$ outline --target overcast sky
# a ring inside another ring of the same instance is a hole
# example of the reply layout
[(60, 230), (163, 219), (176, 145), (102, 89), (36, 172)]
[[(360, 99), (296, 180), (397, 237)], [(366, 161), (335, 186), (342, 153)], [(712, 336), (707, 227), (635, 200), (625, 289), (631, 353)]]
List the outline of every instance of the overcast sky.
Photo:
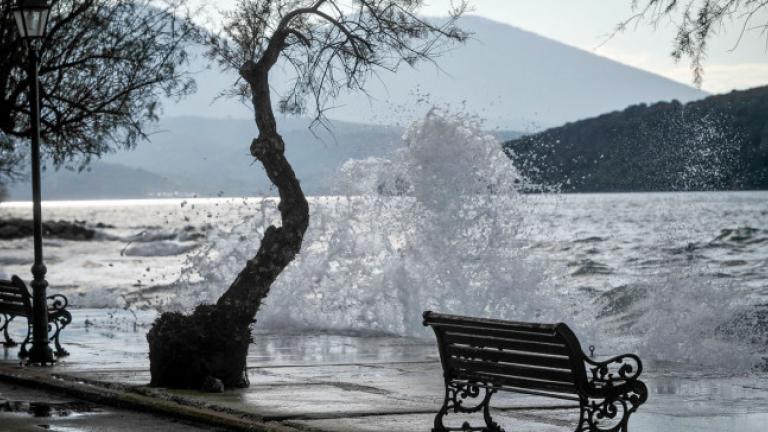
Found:
[[(628, 30), (606, 41), (607, 37), (619, 23), (632, 15), (631, 0), (471, 0), (474, 9), (471, 13), (509, 24), (612, 59), (629, 65), (647, 70), (690, 85), (692, 80), (687, 61), (676, 64), (670, 57), (674, 27), (672, 22), (653, 30), (648, 24)], [(718, 93), (768, 84), (768, 51), (766, 47), (766, 36), (756, 31), (748, 32), (734, 50), (740, 27), (735, 23), (724, 29), (712, 40), (702, 88), (708, 92)], [(435, 16), (445, 15), (451, 0), (426, 0), (425, 14)], [(234, 5), (235, 0), (218, 0), (207, 4), (215, 4), (217, 8), (225, 9)], [(768, 22), (768, 7), (762, 17), (756, 18), (756, 22)]]

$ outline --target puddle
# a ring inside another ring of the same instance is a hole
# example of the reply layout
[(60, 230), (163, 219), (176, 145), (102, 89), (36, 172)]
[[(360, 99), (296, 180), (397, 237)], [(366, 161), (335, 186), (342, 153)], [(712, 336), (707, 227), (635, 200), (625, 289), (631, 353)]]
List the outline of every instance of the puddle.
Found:
[(55, 403), (35, 401), (7, 400), (0, 400), (0, 413), (12, 413), (26, 415), (38, 418), (65, 417), (70, 417), (90, 413), (95, 413), (99, 411), (96, 407), (86, 402), (80, 402), (76, 401)]

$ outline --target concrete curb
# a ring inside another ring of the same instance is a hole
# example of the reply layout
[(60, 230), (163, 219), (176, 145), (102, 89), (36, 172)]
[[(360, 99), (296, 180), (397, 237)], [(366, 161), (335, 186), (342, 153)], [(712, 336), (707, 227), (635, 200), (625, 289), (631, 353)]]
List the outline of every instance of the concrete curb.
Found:
[(266, 420), (258, 416), (190, 400), (155, 389), (144, 387), (135, 387), (89, 380), (57, 373), (51, 369), (13, 366), (0, 363), (0, 381), (38, 389), (42, 389), (64, 394), (84, 400), (105, 405), (161, 415), (201, 424), (221, 427), (237, 431), (250, 432), (299, 432), (307, 430), (278, 422)]

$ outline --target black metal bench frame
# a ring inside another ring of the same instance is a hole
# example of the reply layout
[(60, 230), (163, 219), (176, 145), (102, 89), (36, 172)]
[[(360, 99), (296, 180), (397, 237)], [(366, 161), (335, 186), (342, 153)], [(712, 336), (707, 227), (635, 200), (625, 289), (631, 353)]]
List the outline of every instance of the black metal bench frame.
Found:
[[(31, 343), (32, 329), (32, 297), (25, 283), (18, 276), (13, 276), (10, 281), (6, 280), (0, 280), (0, 330), (3, 334), (5, 340), (1, 343), (7, 347), (13, 347), (19, 344), (9, 336), (9, 324), (18, 316), (26, 317), (28, 322), (27, 333), (19, 352), (20, 359), (28, 357), (27, 346)], [(68, 302), (67, 298), (61, 294), (55, 294), (47, 297), (47, 306), (50, 340), (54, 343), (55, 349), (54, 354), (59, 358), (70, 354), (61, 346), (59, 338), (60, 333), (72, 320), (71, 313), (67, 310)]]
[[(490, 412), (490, 401), (494, 393), (505, 391), (571, 400), (579, 402), (580, 416), (576, 431), (627, 432), (630, 415), (647, 400), (647, 387), (638, 379), (642, 371), (642, 363), (636, 355), (626, 354), (598, 362), (584, 355), (577, 337), (565, 323), (545, 324), (508, 321), (442, 314), (425, 311), (423, 325), (432, 327), (436, 335), (445, 381), (445, 395), (443, 404), (435, 418), (433, 432), (462, 431), (505, 432), (494, 420)], [(443, 421), (448, 413), (477, 413), (482, 411), (485, 426), (472, 426), (466, 421), (459, 427), (446, 427)]]

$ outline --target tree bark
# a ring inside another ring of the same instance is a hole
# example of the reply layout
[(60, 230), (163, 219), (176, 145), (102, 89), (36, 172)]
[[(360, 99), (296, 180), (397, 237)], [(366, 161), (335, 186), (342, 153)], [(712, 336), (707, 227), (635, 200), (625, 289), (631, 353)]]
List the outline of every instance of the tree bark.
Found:
[(278, 207), (282, 222), (281, 227), (269, 226), (265, 232), (256, 256), (248, 262), (232, 284), (215, 305), (200, 305), (189, 317), (178, 313), (165, 313), (157, 319), (147, 335), (150, 351), (151, 385), (178, 388), (201, 388), (207, 377), (219, 379), (228, 388), (247, 386), (246, 359), (251, 338), (250, 328), (263, 300), (268, 294), (272, 283), (299, 252), (309, 223), (309, 208), (300, 184), (284, 154), (285, 144), (277, 129), (271, 102), (268, 76), (282, 49), (287, 33), (278, 31), (259, 62), (248, 62), (240, 69), (240, 74), (251, 86), (256, 125), (260, 133), (250, 146), (251, 155), (261, 162), (270, 180), (278, 189), (280, 200)]

